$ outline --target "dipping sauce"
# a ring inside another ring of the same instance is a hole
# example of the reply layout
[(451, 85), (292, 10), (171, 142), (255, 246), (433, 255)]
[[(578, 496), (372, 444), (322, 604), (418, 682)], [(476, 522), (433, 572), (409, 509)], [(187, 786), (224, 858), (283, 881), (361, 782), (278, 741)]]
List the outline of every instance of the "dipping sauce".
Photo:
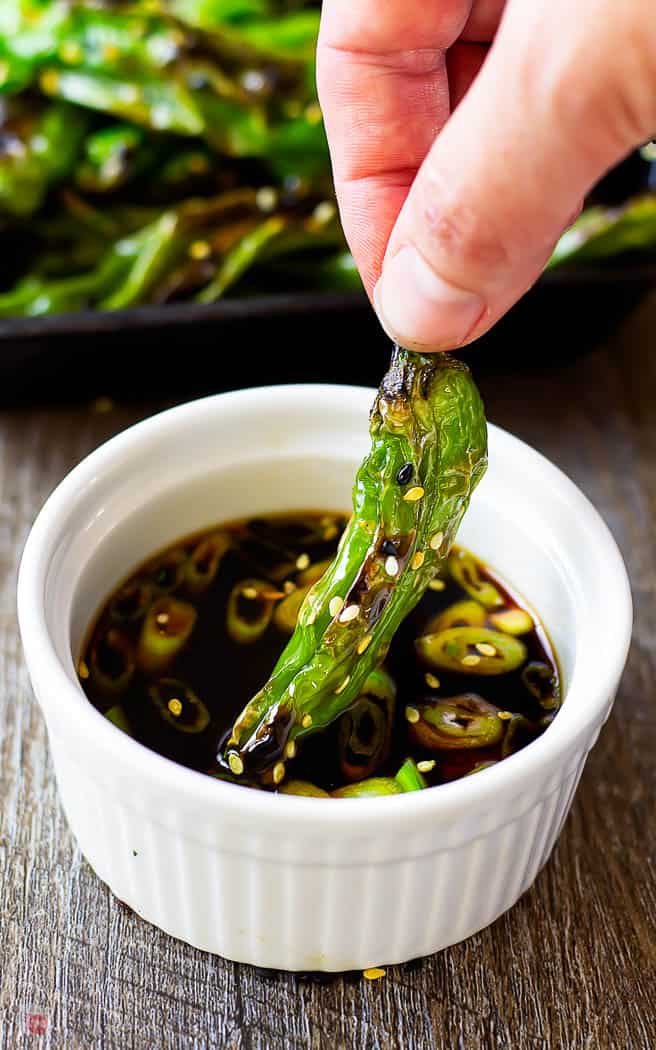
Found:
[[(238, 713), (268, 678), (292, 632), (301, 600), (332, 558), (348, 518), (339, 513), (298, 512), (227, 523), (183, 539), (147, 561), (112, 593), (94, 620), (78, 668), (82, 686), (93, 706), (143, 745), (185, 766), (225, 779), (225, 766), (216, 762)], [(325, 730), (305, 738), (297, 753), (287, 758), (285, 780), (273, 789), (288, 791), (290, 782), (304, 780), (325, 793), (374, 777), (392, 777), (410, 756), (429, 786), (454, 780), (497, 762), (530, 743), (548, 727), (559, 709), (561, 690), (557, 660), (544, 629), (488, 567), (462, 548), (454, 548), (443, 571), (398, 630), (382, 668), (370, 676), (361, 698)]]

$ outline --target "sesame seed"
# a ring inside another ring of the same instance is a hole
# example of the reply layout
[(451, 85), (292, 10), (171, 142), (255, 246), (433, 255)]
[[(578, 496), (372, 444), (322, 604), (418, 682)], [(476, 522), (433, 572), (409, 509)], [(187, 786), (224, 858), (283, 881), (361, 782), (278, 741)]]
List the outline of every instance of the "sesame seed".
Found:
[(439, 688), (440, 684), (439, 680), (436, 676), (429, 672), (427, 672), (424, 677), (427, 685), (431, 688), (435, 689)]
[(350, 680), (351, 676), (347, 675), (341, 683), (334, 691), (336, 695), (340, 695), (346, 688)]
[(508, 711), (498, 711), (498, 719), (505, 721), (512, 719), (512, 713)]
[(357, 648), (357, 652), (360, 656), (366, 651), (372, 640), (372, 634), (366, 634), (361, 640), (358, 644)]
[(384, 977), (386, 972), (385, 969), (378, 967), (374, 967), (363, 970), (363, 976), (365, 980), (372, 981), (378, 980), (383, 977)]
[(414, 571), (418, 569), (423, 565), (425, 559), (425, 555), (423, 551), (417, 551), (414, 555), (411, 561), (411, 567)]
[(338, 615), (341, 611), (344, 605), (344, 600), (340, 596), (336, 595), (330, 600), (328, 608), (331, 616), (334, 617)]
[(425, 492), (424, 488), (420, 486), (413, 486), (403, 495), (403, 500), (409, 502), (415, 502), (419, 500), (424, 496)]
[(434, 768), (436, 764), (435, 760), (424, 760), (417, 763), (417, 768), (419, 772), (424, 773), (431, 772)]
[(295, 682), (293, 681), (289, 684), (288, 688), (288, 692), (290, 697), (293, 697), (295, 693), (295, 687), (296, 689)]
[(167, 706), (172, 715), (179, 717), (182, 712), (183, 706), (181, 701), (177, 698), (171, 698), (168, 702)]
[(397, 558), (393, 556), (388, 556), (385, 562), (385, 570), (388, 575), (392, 576), (396, 576), (399, 571), (399, 564)]
[(240, 756), (233, 752), (228, 755), (228, 762), (231, 772), (235, 775), (241, 775), (244, 769), (244, 765)]
[(285, 757), (288, 759), (293, 759), (296, 755), (297, 750), (297, 746), (294, 740), (287, 741), (285, 748)]
[(301, 571), (307, 569), (310, 564), (310, 556), (306, 553), (302, 553), (296, 560), (296, 568)]
[(166, 626), (169, 622), (169, 613), (163, 612), (156, 615), (156, 623), (160, 626)]
[(96, 413), (101, 414), (105, 414), (112, 411), (114, 409), (115, 405), (114, 401), (110, 398), (105, 396), (100, 396), (93, 401), (92, 406), (92, 410)]
[(312, 717), (308, 712), (302, 717), (301, 724), (303, 728), (309, 728), (312, 724)]
[(133, 84), (123, 83), (118, 85), (117, 90), (117, 94), (122, 102), (129, 104), (136, 104), (140, 99), (140, 93), (138, 88)]
[(352, 604), (343, 609), (339, 617), (339, 623), (347, 623), (356, 619), (359, 614), (359, 606)]
[(419, 712), (415, 707), (410, 706), (406, 706), (405, 711), (405, 716), (406, 720), (412, 724), (418, 723), (420, 717)]
[(273, 770), (273, 780), (276, 785), (282, 782), (285, 776), (285, 767), (283, 762), (279, 762), (274, 765)]
[(283, 584), (283, 589), (285, 594), (288, 595), (294, 592), (296, 588), (296, 584), (290, 580), (286, 580)]
[(305, 117), (308, 123), (315, 125), (321, 122), (322, 118), (321, 110), (317, 102), (313, 102), (308, 105), (305, 110)]
[(264, 212), (272, 211), (276, 207), (277, 201), (277, 194), (274, 188), (270, 187), (262, 187), (257, 191), (256, 198), (256, 204), (259, 209)]
[(477, 665), (480, 663), (481, 657), (475, 654), (468, 654), (463, 657), (461, 661), (462, 665), (465, 666), (472, 667)]
[(432, 536), (430, 540), (430, 545), (431, 549), (437, 551), (442, 544), (444, 537), (443, 531), (439, 531)]
[(339, 531), (338, 527), (334, 524), (333, 524), (326, 527), (323, 533), (323, 538), (325, 541), (329, 541), (333, 539), (337, 536)]
[(446, 586), (445, 582), (439, 578), (435, 578), (429, 582), (429, 589), (434, 590), (432, 591), (440, 592), (444, 590)]
[(78, 666), (78, 674), (81, 679), (88, 679), (90, 674), (89, 669), (85, 661), (81, 660)]
[(485, 656), (492, 657), (497, 655), (497, 650), (495, 646), (489, 643), (481, 642), (476, 643), (476, 648), (479, 653)]
[(268, 81), (265, 75), (260, 70), (246, 70), (241, 78), (241, 82), (246, 91), (253, 93), (258, 93), (264, 90), (267, 86)]
[(43, 90), (48, 94), (54, 93), (58, 90), (59, 84), (59, 77), (56, 71), (51, 69), (45, 71), (40, 78), (40, 83)]
[(189, 248), (189, 254), (192, 259), (197, 260), (203, 260), (209, 257), (211, 253), (211, 246), (205, 241), (200, 240), (192, 243)]
[(255, 599), (258, 593), (256, 588), (252, 586), (247, 586), (242, 589), (242, 596), (247, 599)]
[(170, 125), (172, 116), (170, 108), (167, 105), (159, 104), (152, 107), (150, 115), (153, 126), (159, 129), (165, 129)]
[(79, 45), (73, 41), (64, 41), (58, 50), (59, 55), (64, 62), (74, 64), (80, 62), (83, 57), (82, 49)]

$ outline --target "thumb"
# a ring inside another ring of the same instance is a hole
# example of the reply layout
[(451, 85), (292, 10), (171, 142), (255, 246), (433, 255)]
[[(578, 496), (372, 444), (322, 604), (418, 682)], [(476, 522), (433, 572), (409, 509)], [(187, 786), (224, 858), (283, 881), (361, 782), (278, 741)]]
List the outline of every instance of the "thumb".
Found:
[(493, 46), (476, 80), (433, 144), (416, 177), (389, 239), (381, 276), (374, 290), (374, 303), (384, 329), (400, 344), (420, 350), (449, 349), (468, 343), (488, 330), (537, 279), (562, 231), (572, 221), (585, 194), (601, 175), (653, 132), (656, 125), (656, 21), (643, 0), (533, 0), (510, 0)]

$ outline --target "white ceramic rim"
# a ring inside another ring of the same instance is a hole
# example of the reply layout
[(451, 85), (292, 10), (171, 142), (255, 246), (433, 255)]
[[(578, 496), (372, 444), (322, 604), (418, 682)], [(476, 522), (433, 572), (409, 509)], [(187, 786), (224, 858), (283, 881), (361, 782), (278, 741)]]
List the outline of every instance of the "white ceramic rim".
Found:
[(129, 765), (131, 772), (160, 787), (170, 797), (179, 797), (210, 812), (213, 807), (242, 821), (265, 821), (270, 830), (288, 825), (305, 826), (336, 838), (342, 831), (346, 837), (399, 821), (409, 826), (432, 813), (455, 818), (484, 801), (489, 802), (545, 765), (554, 765), (594, 723), (601, 724), (611, 690), (615, 690), (623, 669), (631, 638), (632, 608), (630, 587), (623, 560), (610, 531), (594, 507), (566, 475), (535, 450), (501, 428), (495, 427), (497, 442), (530, 457), (532, 476), (560, 489), (580, 515), (588, 541), (601, 551), (608, 593), (613, 595), (613, 633), (601, 634), (577, 658), (574, 674), (567, 690), (567, 701), (550, 727), (528, 747), (473, 777), (468, 777), (425, 791), (387, 797), (352, 799), (347, 802), (270, 794), (219, 781), (169, 760), (127, 736), (106, 719), (89, 702), (81, 688), (72, 681), (57, 654), (49, 634), (45, 614), (45, 592), (51, 557), (77, 494), (120, 457), (129, 462), (131, 449), (145, 438), (151, 439), (183, 425), (200, 410), (238, 398), (245, 413), (262, 398), (262, 393), (299, 396), (373, 398), (373, 391), (362, 387), (311, 384), (253, 388), (216, 395), (169, 409), (133, 426), (103, 444), (74, 468), (51, 494), (37, 518), (24, 549), (18, 580), (18, 617), (24, 646), (32, 662), (40, 664), (40, 678), (48, 681), (47, 695), (38, 697), (42, 707), (69, 705), (66, 717), (75, 720), (77, 733), (83, 735), (88, 746)]

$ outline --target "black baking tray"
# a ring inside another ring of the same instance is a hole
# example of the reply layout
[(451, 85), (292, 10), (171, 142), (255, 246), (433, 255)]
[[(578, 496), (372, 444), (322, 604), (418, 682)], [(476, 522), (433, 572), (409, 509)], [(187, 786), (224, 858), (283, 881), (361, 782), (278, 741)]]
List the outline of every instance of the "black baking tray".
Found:
[[(58, 400), (71, 401), (103, 395), (122, 400), (161, 399), (180, 400), (210, 392), (257, 384), (311, 381), (372, 384), (378, 381), (389, 346), (363, 293), (312, 293), (304, 292), (222, 300), (213, 305), (169, 304), (109, 313), (90, 312), (0, 321), (0, 401), (4, 406)], [(656, 282), (656, 262), (626, 261), (624, 265), (548, 272), (490, 333), (467, 350), (468, 360), (480, 370), (528, 367), (579, 354), (603, 340)]]

